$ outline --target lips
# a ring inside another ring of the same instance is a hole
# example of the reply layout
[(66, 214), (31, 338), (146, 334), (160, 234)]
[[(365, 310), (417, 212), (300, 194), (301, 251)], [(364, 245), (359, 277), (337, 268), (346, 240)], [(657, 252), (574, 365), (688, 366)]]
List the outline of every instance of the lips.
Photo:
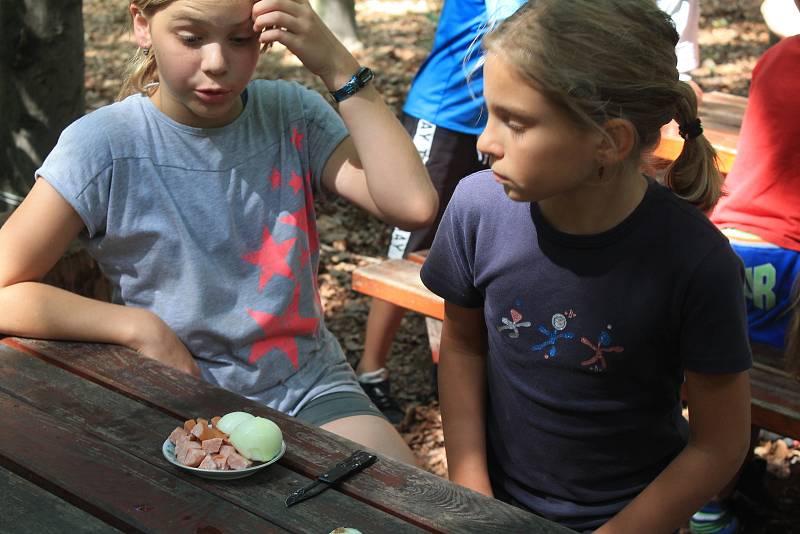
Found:
[(194, 91), (200, 100), (210, 104), (224, 102), (230, 96), (231, 90), (206, 88), (207, 89), (197, 89)]
[(509, 183), (509, 179), (504, 176), (494, 171), (492, 171), (495, 181), (502, 184), (503, 183)]

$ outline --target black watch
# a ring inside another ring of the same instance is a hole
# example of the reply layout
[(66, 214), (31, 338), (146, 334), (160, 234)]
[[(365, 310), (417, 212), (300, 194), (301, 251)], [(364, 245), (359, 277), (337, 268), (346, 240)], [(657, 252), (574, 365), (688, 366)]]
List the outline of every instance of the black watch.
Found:
[(335, 102), (339, 103), (357, 93), (360, 89), (364, 87), (373, 79), (374, 75), (373, 71), (367, 67), (362, 66), (341, 88), (335, 91), (331, 91), (330, 94)]

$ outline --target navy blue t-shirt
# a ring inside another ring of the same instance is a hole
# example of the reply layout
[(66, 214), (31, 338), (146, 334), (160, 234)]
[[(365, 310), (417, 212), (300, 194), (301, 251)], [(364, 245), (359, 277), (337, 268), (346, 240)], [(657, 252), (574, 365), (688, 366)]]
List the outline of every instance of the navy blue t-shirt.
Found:
[(577, 529), (598, 528), (644, 489), (685, 446), (686, 422), (681, 416), (679, 393), (684, 369), (705, 373), (735, 373), (752, 366), (746, 324), (742, 266), (726, 240), (701, 212), (651, 180), (641, 204), (618, 226), (601, 234), (576, 236), (558, 232), (543, 219), (535, 203), (513, 202), (487, 171), (462, 179), (447, 209), (421, 274), (425, 285), (449, 302), (465, 307), (482, 307), (488, 333), (487, 376), (488, 381), (487, 440), (491, 480), (497, 495), (510, 498), (538, 514)]

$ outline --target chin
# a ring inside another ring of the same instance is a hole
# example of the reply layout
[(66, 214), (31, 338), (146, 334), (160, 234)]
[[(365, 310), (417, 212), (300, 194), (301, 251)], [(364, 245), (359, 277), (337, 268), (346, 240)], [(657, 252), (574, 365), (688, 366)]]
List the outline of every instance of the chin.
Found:
[(531, 198), (523, 192), (512, 188), (506, 185), (503, 185), (504, 191), (508, 198), (513, 201), (518, 202), (527, 202), (531, 201)]

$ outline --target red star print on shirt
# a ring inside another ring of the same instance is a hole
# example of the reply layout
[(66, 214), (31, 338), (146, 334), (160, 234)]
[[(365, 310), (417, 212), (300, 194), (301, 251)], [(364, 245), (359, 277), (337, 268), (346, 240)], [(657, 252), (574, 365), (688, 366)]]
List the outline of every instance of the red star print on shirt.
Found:
[(270, 179), (271, 185), (273, 190), (278, 188), (281, 184), (281, 174), (279, 170), (277, 169), (273, 169)]
[(302, 142), (305, 135), (298, 132), (296, 128), (293, 128), (291, 139), (292, 143), (299, 152), (302, 146)]
[(305, 180), (305, 202), (303, 207), (278, 219), (278, 221), (296, 227), (307, 236), (308, 248), (302, 252), (301, 259), (301, 266), (305, 266), (310, 255), (318, 251), (319, 247), (319, 239), (316, 231), (315, 220), (313, 205), (313, 196), (311, 192), (310, 181), (310, 173), (307, 173)]
[(259, 250), (246, 254), (242, 259), (247, 262), (258, 266), (261, 270), (259, 281), (259, 291), (261, 291), (270, 279), (276, 274), (284, 276), (288, 278), (294, 279), (294, 275), (287, 261), (288, 253), (295, 242), (297, 238), (291, 238), (279, 243), (274, 240), (268, 227), (264, 229), (261, 247)]
[(247, 312), (265, 333), (266, 337), (252, 345), (248, 361), (252, 364), (268, 354), (274, 349), (282, 351), (290, 361), (295, 369), (299, 368), (298, 358), (298, 350), (296, 336), (310, 336), (316, 333), (319, 323), (319, 317), (303, 317), (299, 315), (299, 284), (295, 284), (292, 299), (281, 315), (274, 315), (269, 313), (247, 308)]
[(294, 191), (295, 196), (303, 186), (303, 178), (299, 175), (293, 171), (291, 173), (291, 179), (288, 184)]

